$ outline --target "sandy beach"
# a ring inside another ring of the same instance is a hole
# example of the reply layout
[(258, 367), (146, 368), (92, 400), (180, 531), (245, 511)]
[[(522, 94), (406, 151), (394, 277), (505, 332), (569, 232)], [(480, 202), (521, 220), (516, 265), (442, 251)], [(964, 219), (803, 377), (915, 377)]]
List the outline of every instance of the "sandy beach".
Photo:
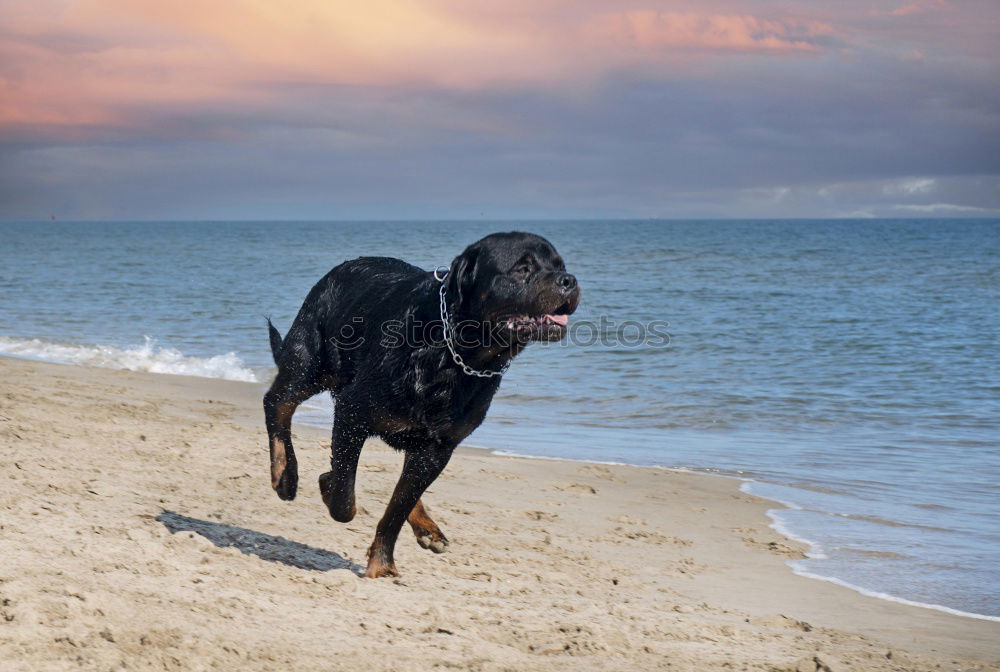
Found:
[(785, 563), (804, 549), (769, 528), (766, 511), (775, 505), (742, 493), (734, 479), (645, 468), (502, 457), (462, 448), (423, 500), (452, 542), (447, 554), (426, 552), (405, 529), (396, 551), (399, 580), (360, 579), (365, 552), (401, 465), (401, 457), (376, 441), (366, 446), (358, 479), (359, 516), (346, 526), (329, 519), (315, 483), (328, 464), (328, 431), (295, 425), (302, 483), (295, 502), (280, 502), (269, 486), (259, 384), (55, 365), (0, 357), (0, 445), (4, 488), (0, 497), (0, 658), (4, 670), (128, 669), (197, 670), (349, 669), (358, 670), (704, 670), (835, 671), (1000, 670), (1000, 624), (867, 597), (840, 586), (794, 575)]

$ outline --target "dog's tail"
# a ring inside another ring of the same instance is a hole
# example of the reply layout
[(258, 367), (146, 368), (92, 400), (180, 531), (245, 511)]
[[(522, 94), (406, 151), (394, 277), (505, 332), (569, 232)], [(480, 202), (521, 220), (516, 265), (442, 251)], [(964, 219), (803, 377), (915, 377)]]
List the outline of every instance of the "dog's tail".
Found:
[(280, 333), (271, 322), (270, 318), (268, 316), (267, 323), (269, 332), (270, 348), (271, 346), (272, 355), (276, 365), (279, 365), (279, 359), (283, 343), (282, 337)]

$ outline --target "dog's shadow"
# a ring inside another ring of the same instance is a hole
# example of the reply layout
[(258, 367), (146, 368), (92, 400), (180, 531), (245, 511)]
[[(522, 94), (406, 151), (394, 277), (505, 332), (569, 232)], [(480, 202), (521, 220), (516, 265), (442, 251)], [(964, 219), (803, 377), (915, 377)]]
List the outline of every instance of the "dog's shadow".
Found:
[(245, 554), (254, 555), (263, 560), (283, 564), (301, 569), (323, 571), (338, 569), (347, 569), (360, 576), (365, 572), (364, 568), (334, 552), (309, 546), (280, 537), (265, 534), (248, 529), (217, 522), (196, 519), (170, 511), (164, 511), (155, 518), (173, 533), (191, 531), (204, 537), (220, 548), (233, 547)]

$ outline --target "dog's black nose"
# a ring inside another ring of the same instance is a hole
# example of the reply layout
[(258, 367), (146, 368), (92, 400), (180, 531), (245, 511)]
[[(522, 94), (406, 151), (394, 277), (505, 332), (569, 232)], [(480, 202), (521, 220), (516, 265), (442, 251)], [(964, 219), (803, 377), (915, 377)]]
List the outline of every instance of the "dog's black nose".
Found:
[(565, 292), (569, 292), (577, 286), (577, 280), (572, 274), (561, 272), (556, 277), (556, 285)]

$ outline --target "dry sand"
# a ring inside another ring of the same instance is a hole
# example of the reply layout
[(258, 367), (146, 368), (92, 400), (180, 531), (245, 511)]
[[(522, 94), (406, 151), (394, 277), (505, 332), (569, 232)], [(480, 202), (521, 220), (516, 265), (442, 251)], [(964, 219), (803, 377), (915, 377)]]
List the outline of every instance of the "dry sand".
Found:
[(402, 460), (377, 441), (366, 446), (358, 479), (360, 515), (347, 526), (332, 522), (319, 498), (315, 480), (328, 464), (328, 432), (295, 427), (302, 479), (298, 500), (281, 503), (270, 489), (258, 385), (0, 359), (0, 446), (4, 487), (0, 499), (0, 670), (128, 669), (497, 670), (1000, 670), (1000, 624), (869, 598), (833, 584), (795, 576), (784, 563), (802, 549), (768, 528), (767, 503), (739, 492), (736, 480), (652, 469), (498, 457), (463, 448), (423, 499), (453, 544), (443, 556), (423, 550), (405, 529), (396, 550), (401, 579), (359, 579), (363, 557)]

